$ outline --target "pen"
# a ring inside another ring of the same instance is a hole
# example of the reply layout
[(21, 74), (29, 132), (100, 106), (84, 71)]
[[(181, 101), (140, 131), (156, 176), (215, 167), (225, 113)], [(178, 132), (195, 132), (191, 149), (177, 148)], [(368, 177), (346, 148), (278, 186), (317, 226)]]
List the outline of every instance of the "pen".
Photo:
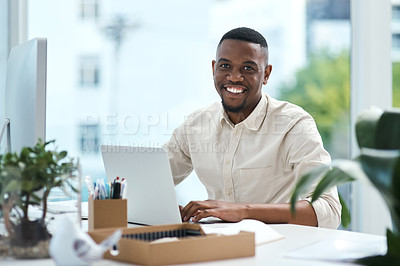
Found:
[(127, 181), (124, 177), (122, 180), (121, 188), (120, 197), (122, 199), (126, 199), (127, 195)]
[(92, 180), (90, 176), (86, 176), (85, 179), (85, 181), (88, 191), (89, 198), (94, 199), (94, 189)]
[(111, 198), (115, 199), (119, 199), (120, 197), (121, 188), (121, 184), (119, 180), (119, 177), (117, 177), (114, 181), (113, 188), (114, 186), (113, 191), (113, 197)]

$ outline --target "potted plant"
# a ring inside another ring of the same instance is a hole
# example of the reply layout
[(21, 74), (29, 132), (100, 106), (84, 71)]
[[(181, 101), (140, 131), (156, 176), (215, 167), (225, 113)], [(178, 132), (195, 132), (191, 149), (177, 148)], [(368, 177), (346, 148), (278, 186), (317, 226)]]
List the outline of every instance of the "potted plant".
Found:
[[(359, 259), (357, 263), (368, 265), (400, 265), (400, 152), (400, 110), (387, 111), (383, 111), (377, 108), (371, 108), (361, 113), (358, 117), (355, 130), (358, 144), (360, 149), (360, 155), (352, 160), (333, 160), (331, 165), (318, 167), (302, 177), (297, 184), (291, 199), (292, 213), (295, 209), (294, 207), (298, 196), (304, 193), (315, 180), (320, 180), (314, 191), (312, 197), (312, 201), (318, 199), (324, 191), (333, 186), (338, 185), (355, 180), (360, 180), (370, 183), (377, 188), (389, 208), (393, 225), (393, 230), (387, 229), (387, 254), (383, 256), (376, 256)], [(346, 224), (349, 220), (349, 213), (347, 208), (343, 201), (341, 201), (344, 207), (342, 211), (342, 223)]]
[[(8, 239), (11, 250), (11, 255), (22, 258), (39, 257), (48, 257), (48, 244), (51, 236), (47, 229), (46, 219), (47, 205), (47, 200), (52, 189), (58, 187), (62, 189), (69, 188), (76, 192), (77, 191), (74, 186), (71, 179), (73, 173), (77, 168), (77, 163), (71, 158), (67, 158), (67, 151), (46, 150), (47, 146), (55, 141), (44, 142), (39, 139), (37, 143), (34, 147), (25, 147), (18, 153), (7, 153), (0, 156), (0, 207), (8, 234)], [(29, 216), (30, 207), (35, 205), (42, 206), (43, 211), (40, 219), (31, 220)]]

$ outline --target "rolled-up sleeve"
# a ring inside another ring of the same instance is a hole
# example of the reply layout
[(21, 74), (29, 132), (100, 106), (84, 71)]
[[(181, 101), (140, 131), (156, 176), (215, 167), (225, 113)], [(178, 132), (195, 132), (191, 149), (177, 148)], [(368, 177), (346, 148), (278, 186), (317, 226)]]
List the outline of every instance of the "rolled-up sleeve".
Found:
[[(321, 138), (318, 132), (317, 128), (313, 119), (307, 115), (306, 115), (293, 126), (293, 132), (302, 132), (302, 134), (288, 134), (288, 159), (293, 166), (296, 182), (305, 174), (314, 168), (321, 165), (328, 165), (331, 161), (329, 153), (324, 149)], [(337, 229), (341, 221), (341, 206), (336, 186), (323, 193), (316, 201), (312, 202), (312, 205), (316, 214), (318, 222), (318, 227), (330, 228)], [(317, 182), (308, 188), (308, 192), (299, 199), (302, 199), (311, 202), (312, 192), (316, 189)]]

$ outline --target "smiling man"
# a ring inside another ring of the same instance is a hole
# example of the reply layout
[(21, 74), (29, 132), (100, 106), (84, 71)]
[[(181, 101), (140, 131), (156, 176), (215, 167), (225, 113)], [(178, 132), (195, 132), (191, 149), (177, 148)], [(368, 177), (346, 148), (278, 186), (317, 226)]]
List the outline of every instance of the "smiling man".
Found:
[(212, 216), (227, 221), (235, 222), (244, 219), (255, 219), (268, 223), (291, 223), (332, 228), (337, 228), (340, 223), (341, 208), (336, 187), (327, 192), (316, 201), (310, 204), (311, 192), (315, 186), (310, 186), (310, 192), (299, 198), (296, 207), (296, 216), (291, 215), (289, 202), (291, 194), (296, 183), (301, 176), (318, 165), (330, 163), (330, 157), (324, 148), (313, 118), (301, 108), (295, 105), (274, 99), (262, 91), (262, 86), (267, 84), (273, 67), (268, 64), (268, 46), (264, 37), (256, 31), (248, 28), (238, 28), (225, 33), (217, 47), (216, 59), (212, 61), (212, 67), (215, 87), (222, 101), (191, 114), (184, 124), (177, 128), (166, 146), (168, 150), (171, 168), (175, 184), (180, 183), (194, 170), (208, 192), (209, 201), (192, 201), (180, 209), (183, 221), (198, 221), (203, 218)]

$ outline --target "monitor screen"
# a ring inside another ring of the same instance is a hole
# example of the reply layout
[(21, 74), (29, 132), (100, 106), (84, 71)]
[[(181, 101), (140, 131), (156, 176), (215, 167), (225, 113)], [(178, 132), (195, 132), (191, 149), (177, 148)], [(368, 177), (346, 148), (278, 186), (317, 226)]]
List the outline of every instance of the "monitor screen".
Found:
[(46, 103), (46, 76), (47, 54), (47, 40), (43, 38), (38, 38), (26, 42), (12, 48), (9, 57), (7, 65), (5, 95), (5, 118), (9, 120), (9, 139), (11, 152), (19, 152), (23, 146), (34, 146), (39, 138), (45, 141)]

